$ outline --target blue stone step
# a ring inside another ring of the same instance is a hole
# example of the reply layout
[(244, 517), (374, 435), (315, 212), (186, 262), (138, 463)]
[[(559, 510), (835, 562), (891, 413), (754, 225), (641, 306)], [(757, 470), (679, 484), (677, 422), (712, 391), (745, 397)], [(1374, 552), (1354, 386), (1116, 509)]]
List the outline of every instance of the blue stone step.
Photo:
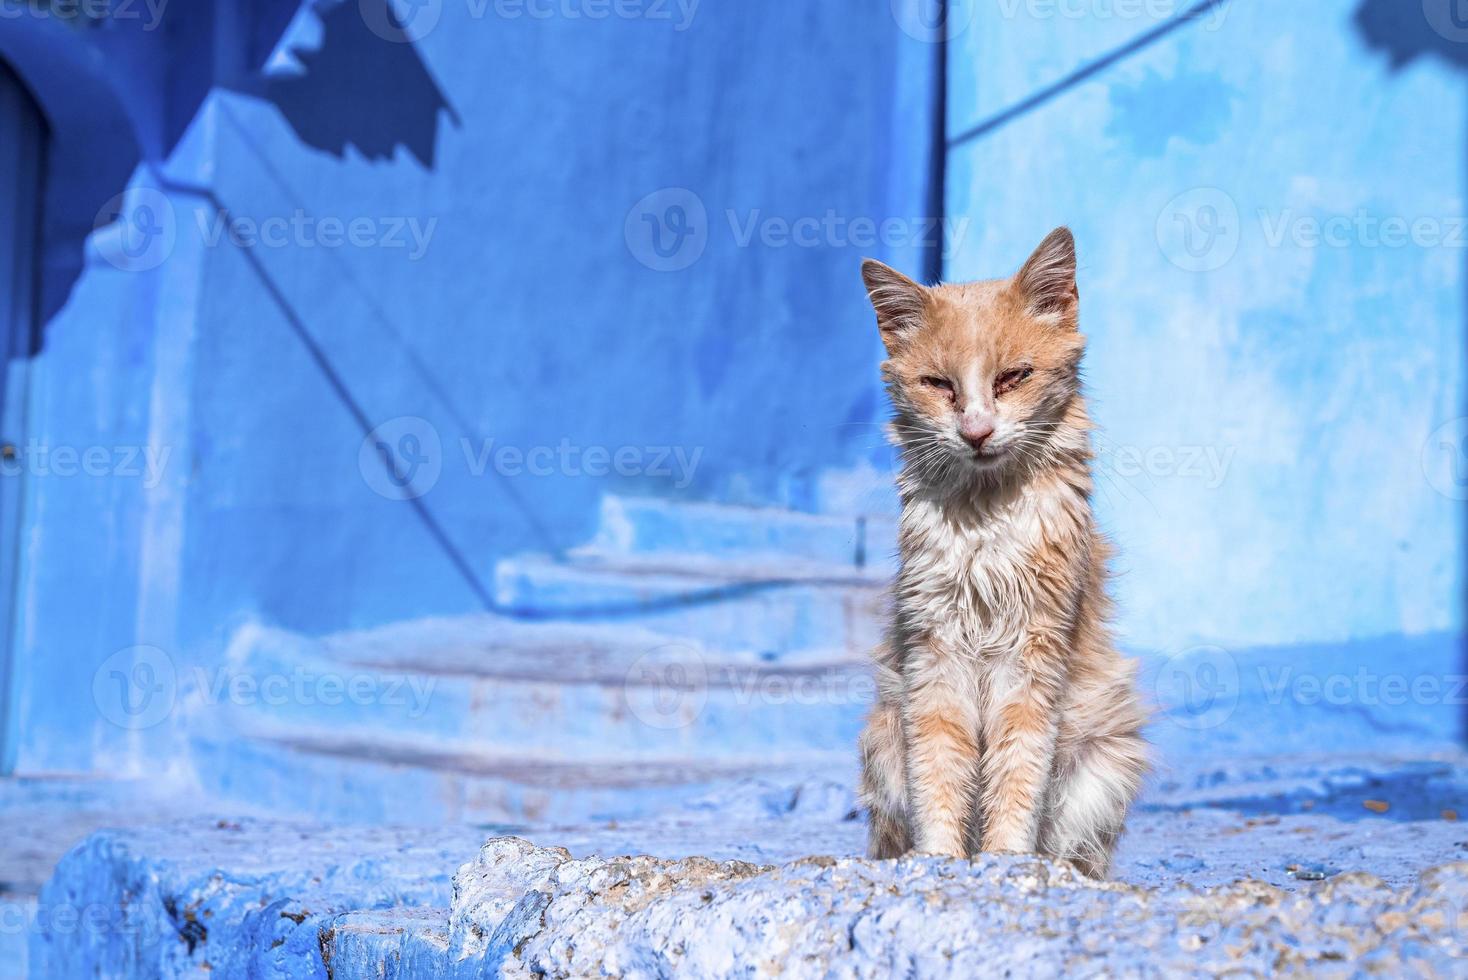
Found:
[(543, 759), (776, 757), (807, 752), (850, 750), (875, 692), (864, 661), (774, 663), (718, 657), (692, 645), (637, 629), (517, 623), (494, 617), (468, 617), (458, 620), (429, 620), (313, 641), (285, 631), (254, 627), (242, 630), (231, 645), (227, 667), (212, 682), (215, 691), (258, 692), (212, 704), (205, 717), (226, 716), (233, 727), (302, 727), (370, 737), (374, 732), (482, 751), (533, 753)]
[(668, 501), (663, 499), (610, 496), (603, 498), (599, 531), (586, 550), (607, 555), (715, 555), (728, 561), (778, 563), (790, 560), (822, 565), (890, 569), (895, 547), (894, 523), (887, 517), (861, 517), (808, 514), (789, 510)]
[(497, 754), (414, 740), (368, 739), (332, 732), (281, 729), (196, 737), (190, 742), (195, 776), (203, 792), (278, 812), (353, 823), (394, 824), (573, 822), (638, 819), (679, 806), (730, 781), (758, 777), (793, 779), (824, 773), (848, 774), (856, 762), (852, 751), (774, 761), (762, 758), (706, 760), (547, 759), (527, 754)]
[[(447, 957), (430, 955), (436, 938), (446, 934), (455, 871), (477, 851), (485, 833), (472, 827), (386, 828), (319, 826), (271, 820), (188, 820), (132, 830), (102, 830), (65, 855), (38, 899), (47, 912), (29, 938), (31, 976), (38, 978), (247, 978), (311, 978), (389, 975), (435, 977), (458, 976)], [(404, 963), (424, 970), (385, 974), (376, 969), (356, 973), (355, 963), (374, 925), (382, 938), (373, 945), (389, 955), (388, 945), (411, 954)], [(338, 961), (337, 928), (347, 931)]]
[(846, 659), (865, 655), (881, 638), (884, 592), (879, 574), (792, 562), (783, 565), (735, 566), (694, 557), (678, 560), (666, 556), (657, 567), (596, 560), (565, 564), (534, 555), (502, 561), (496, 568), (495, 599), (508, 608), (549, 618), (602, 623), (635, 622), (660, 633), (691, 638), (707, 649), (775, 660), (787, 657)]

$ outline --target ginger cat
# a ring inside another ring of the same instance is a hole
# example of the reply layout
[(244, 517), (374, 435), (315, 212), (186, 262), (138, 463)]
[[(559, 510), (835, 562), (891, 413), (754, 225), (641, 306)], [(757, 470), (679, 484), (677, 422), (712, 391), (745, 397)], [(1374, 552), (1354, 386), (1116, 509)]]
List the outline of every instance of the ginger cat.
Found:
[(1090, 423), (1078, 376), (1085, 340), (1079, 332), (1075, 245), (1069, 229), (1053, 231), (1013, 278), (927, 288), (872, 259), (862, 269), (889, 358), (881, 368), (896, 413), (890, 430), (904, 462), (897, 482), (902, 505), (893, 616), (886, 642), (875, 654), (879, 694), (860, 741), (863, 764), (862, 798), (870, 813), (869, 855), (885, 859), (912, 851), (964, 857), (977, 851), (1036, 852), (1071, 860), (1090, 876), (1103, 877), (1146, 768), (1145, 717), (1134, 688), (1135, 665), (1116, 652), (1106, 626), (1108, 545), (1092, 519)]

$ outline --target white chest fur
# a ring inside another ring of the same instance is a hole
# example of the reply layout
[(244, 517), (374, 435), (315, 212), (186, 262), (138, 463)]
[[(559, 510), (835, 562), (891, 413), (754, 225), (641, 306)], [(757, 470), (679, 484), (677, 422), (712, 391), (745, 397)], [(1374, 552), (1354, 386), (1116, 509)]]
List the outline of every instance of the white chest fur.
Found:
[(1047, 518), (1058, 503), (1044, 492), (1025, 491), (1003, 499), (958, 503), (927, 500), (909, 500), (902, 514), (902, 567), (897, 592), (899, 607), (910, 626), (933, 633), (957, 647), (979, 655), (1014, 651), (1024, 640), (1034, 602), (1034, 557), (1045, 544)]

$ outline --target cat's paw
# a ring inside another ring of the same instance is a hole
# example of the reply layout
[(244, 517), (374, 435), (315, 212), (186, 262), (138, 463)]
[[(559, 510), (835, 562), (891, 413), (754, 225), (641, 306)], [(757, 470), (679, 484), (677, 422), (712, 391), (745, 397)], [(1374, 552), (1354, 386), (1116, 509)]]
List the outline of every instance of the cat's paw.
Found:
[(970, 860), (977, 860), (986, 855), (996, 856), (1031, 857), (1038, 856), (1037, 852), (1029, 850), (1014, 849), (1006, 848), (985, 848), (970, 855)]
[(923, 850), (914, 847), (906, 851), (900, 857), (904, 859), (915, 858), (939, 858), (968, 859), (968, 855), (961, 851)]

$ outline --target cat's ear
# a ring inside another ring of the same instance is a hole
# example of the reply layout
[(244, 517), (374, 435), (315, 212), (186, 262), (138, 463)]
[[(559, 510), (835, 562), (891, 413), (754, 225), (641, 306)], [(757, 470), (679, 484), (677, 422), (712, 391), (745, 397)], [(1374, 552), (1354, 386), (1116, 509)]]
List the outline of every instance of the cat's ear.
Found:
[(1078, 289), (1076, 281), (1077, 260), (1074, 236), (1068, 228), (1060, 227), (1051, 232), (1026, 262), (1016, 277), (1015, 282), (1025, 299), (1027, 311), (1036, 316), (1059, 316), (1073, 325), (1078, 301)]
[(873, 259), (863, 261), (862, 274), (872, 304), (876, 312), (882, 339), (889, 353), (895, 353), (911, 333), (919, 329), (924, 321), (928, 289), (886, 265)]

